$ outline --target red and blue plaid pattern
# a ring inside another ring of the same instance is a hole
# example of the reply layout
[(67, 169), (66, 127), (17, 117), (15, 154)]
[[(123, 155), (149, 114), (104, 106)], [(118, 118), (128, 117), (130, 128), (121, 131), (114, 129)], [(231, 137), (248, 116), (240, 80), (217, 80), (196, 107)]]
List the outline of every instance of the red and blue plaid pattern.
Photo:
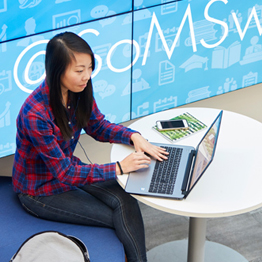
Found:
[[(101, 165), (95, 164), (85, 164), (81, 162), (79, 158), (75, 157), (73, 153), (79, 138), (81, 130), (77, 128), (74, 114), (75, 110), (72, 106), (68, 105), (69, 121), (73, 131), (73, 137), (68, 141), (64, 140), (58, 127), (55, 123), (51, 108), (49, 102), (49, 89), (44, 81), (36, 90), (29, 95), (22, 107), (17, 118), (17, 129), (16, 142), (17, 146), (15, 156), (13, 170), (13, 186), (16, 193), (23, 193), (35, 196), (45, 196), (62, 193), (69, 190), (73, 190), (77, 187), (97, 182), (116, 178), (115, 171), (115, 163)], [(134, 131), (123, 126), (110, 123), (104, 117), (99, 110), (94, 99), (92, 114), (88, 126), (84, 129), (88, 135), (92, 136), (94, 139), (105, 142), (130, 144), (130, 138)]]

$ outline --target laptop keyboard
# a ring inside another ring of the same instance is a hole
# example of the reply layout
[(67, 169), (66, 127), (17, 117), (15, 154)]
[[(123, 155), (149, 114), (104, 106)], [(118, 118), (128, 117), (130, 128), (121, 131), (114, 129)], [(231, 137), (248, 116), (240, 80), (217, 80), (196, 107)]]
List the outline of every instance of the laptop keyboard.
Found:
[(180, 161), (183, 149), (179, 148), (171, 147), (167, 147), (163, 146), (169, 153), (168, 160), (165, 160), (161, 162), (160, 161), (156, 161), (156, 163), (151, 181), (150, 185), (149, 192), (155, 193), (168, 194), (170, 195), (173, 194), (174, 188)]

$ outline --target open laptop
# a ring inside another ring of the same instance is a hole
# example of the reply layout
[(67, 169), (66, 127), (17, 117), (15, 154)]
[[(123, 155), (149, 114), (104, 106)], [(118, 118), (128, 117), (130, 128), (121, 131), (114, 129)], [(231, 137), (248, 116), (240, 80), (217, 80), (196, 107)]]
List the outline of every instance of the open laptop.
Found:
[[(125, 189), (126, 192), (133, 194), (170, 198), (180, 200), (186, 198), (192, 189), (199, 180), (213, 159), (217, 143), (223, 111), (220, 112), (208, 130), (205, 134), (196, 148), (189, 146), (185, 146), (169, 144), (152, 143), (156, 145), (167, 148), (168, 152), (170, 150), (176, 151), (173, 159), (171, 151), (168, 159), (161, 162), (152, 159), (148, 168), (138, 170), (129, 174), (128, 180)], [(163, 167), (168, 169), (166, 171), (160, 172)], [(161, 173), (161, 177), (156, 177)]]

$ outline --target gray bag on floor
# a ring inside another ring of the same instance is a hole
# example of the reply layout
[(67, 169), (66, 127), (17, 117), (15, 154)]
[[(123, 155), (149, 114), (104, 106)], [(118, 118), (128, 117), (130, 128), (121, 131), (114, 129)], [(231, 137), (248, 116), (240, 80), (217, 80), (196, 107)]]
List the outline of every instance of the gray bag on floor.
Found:
[(36, 234), (28, 238), (20, 247), (16, 253), (9, 262), (73, 262), (90, 262), (89, 255), (88, 251), (84, 243), (80, 240), (74, 237), (65, 235), (59, 232), (55, 231), (44, 231)]

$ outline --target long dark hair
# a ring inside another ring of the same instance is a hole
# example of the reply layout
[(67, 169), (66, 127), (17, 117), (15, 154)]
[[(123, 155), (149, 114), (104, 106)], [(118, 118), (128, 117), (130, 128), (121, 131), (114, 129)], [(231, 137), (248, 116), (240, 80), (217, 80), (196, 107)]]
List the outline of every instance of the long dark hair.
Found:
[[(70, 139), (72, 135), (72, 130), (68, 124), (68, 119), (66, 110), (62, 103), (62, 95), (60, 81), (61, 77), (74, 57), (74, 52), (89, 54), (92, 60), (92, 68), (94, 71), (95, 65), (95, 61), (93, 52), (87, 42), (77, 35), (71, 32), (64, 32), (53, 37), (47, 44), (45, 60), (46, 76), (46, 81), (50, 91), (50, 103), (55, 119), (56, 123), (60, 129), (62, 134), (65, 139)], [(75, 114), (77, 125), (80, 129), (86, 126), (90, 118), (92, 112), (93, 98), (93, 91), (91, 79), (90, 79), (87, 84), (86, 88), (81, 93), (76, 93), (68, 91), (68, 95), (73, 105), (76, 110)]]

